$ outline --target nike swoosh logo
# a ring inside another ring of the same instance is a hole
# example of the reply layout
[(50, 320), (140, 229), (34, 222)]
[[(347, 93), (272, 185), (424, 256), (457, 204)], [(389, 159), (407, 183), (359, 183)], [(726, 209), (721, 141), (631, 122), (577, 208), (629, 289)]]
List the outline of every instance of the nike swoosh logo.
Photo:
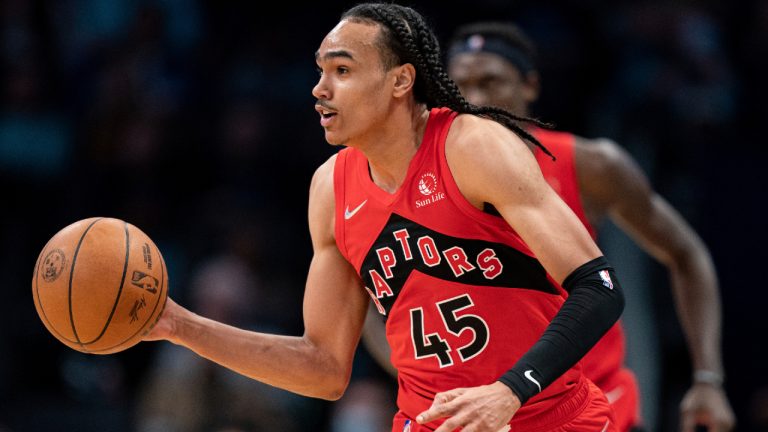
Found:
[(539, 392), (542, 390), (540, 384), (532, 375), (533, 370), (527, 370), (524, 372), (524, 376), (529, 380), (535, 384), (538, 388)]
[(346, 207), (344, 215), (345, 220), (347, 220), (351, 218), (367, 203), (367, 199), (364, 201), (359, 205), (351, 211), (349, 210), (349, 206)]

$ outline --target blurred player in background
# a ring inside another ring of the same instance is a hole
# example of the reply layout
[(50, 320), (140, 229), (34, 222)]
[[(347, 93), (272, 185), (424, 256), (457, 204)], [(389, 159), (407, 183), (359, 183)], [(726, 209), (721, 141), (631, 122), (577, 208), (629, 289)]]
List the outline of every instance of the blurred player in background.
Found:
[[(537, 143), (517, 122), (522, 119), (498, 108), (473, 106), (465, 101), (443, 68), (437, 39), (420, 14), (409, 8), (392, 4), (361, 4), (349, 10), (323, 40), (315, 56), (321, 76), (313, 91), (327, 142), (347, 146), (316, 170), (309, 193), (309, 223), (314, 253), (306, 283), (304, 302), (304, 335), (295, 337), (247, 331), (196, 315), (169, 299), (163, 314), (147, 340), (166, 339), (251, 378), (307, 396), (336, 400), (345, 392), (370, 298), (388, 319), (388, 338), (399, 373), (398, 411), (393, 422), (393, 432), (449, 431), (488, 432), (516, 430), (616, 430), (611, 409), (601, 390), (585, 377), (578, 362), (617, 320), (625, 302), (616, 275), (575, 214), (546, 183), (522, 137)], [(502, 216), (484, 213), (483, 206), (493, 206)]]
[[(696, 425), (706, 426), (710, 431), (727, 431), (733, 428), (735, 419), (722, 386), (724, 380), (720, 346), (721, 312), (717, 277), (709, 252), (697, 234), (665, 200), (652, 190), (648, 180), (632, 158), (614, 142), (606, 139), (587, 139), (567, 133), (528, 127), (529, 132), (557, 157), (555, 162), (538, 148), (533, 149), (546, 180), (574, 211), (594, 238), (600, 222), (609, 217), (646, 251), (667, 267), (679, 317), (686, 335), (694, 371), (693, 383), (681, 403), (682, 431), (693, 431)], [(478, 22), (459, 27), (450, 41), (448, 51), (448, 73), (470, 103), (504, 108), (519, 116), (530, 116), (529, 106), (537, 100), (540, 90), (536, 48), (528, 37), (515, 24), (495, 22)], [(588, 354), (582, 362), (585, 374), (603, 390), (614, 408), (618, 425), (624, 432), (640, 426), (639, 389), (633, 373), (624, 366), (625, 342), (621, 325), (617, 323)], [(391, 372), (389, 353), (383, 342), (383, 325), (369, 312), (364, 337), (370, 352)]]

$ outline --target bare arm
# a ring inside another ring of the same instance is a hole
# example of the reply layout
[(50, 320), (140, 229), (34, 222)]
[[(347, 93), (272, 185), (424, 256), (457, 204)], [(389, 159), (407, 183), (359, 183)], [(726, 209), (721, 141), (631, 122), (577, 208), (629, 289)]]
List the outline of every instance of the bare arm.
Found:
[(359, 339), (367, 304), (367, 297), (354, 270), (344, 259), (336, 247), (333, 235), (334, 230), (333, 166), (333, 158), (315, 172), (310, 192), (309, 209), (310, 229), (314, 251), (305, 289), (304, 310), (305, 334), (300, 337), (274, 335), (243, 330), (199, 316), (179, 306), (170, 300), (159, 322), (146, 339), (151, 340), (165, 339), (188, 348), (201, 356), (253, 379), (303, 395), (334, 400), (341, 397), (349, 381), (354, 353)]
[(363, 329), (362, 338), (364, 344), (371, 357), (392, 377), (397, 378), (397, 371), (392, 364), (390, 359), (391, 351), (386, 336), (386, 325), (372, 303), (368, 310)]
[[(418, 416), (416, 420), (422, 423), (441, 417), (449, 417), (435, 432), (445, 432), (460, 427), (471, 430), (495, 431), (502, 427), (517, 411), (523, 402), (537, 391), (530, 382), (535, 382), (538, 392), (578, 361), (617, 319), (623, 306), (623, 299), (619, 288), (598, 283), (599, 287), (593, 290), (592, 280), (586, 281), (581, 270), (596, 278), (598, 270), (583, 270), (601, 258), (602, 254), (574, 213), (546, 183), (532, 153), (518, 137), (498, 123), (472, 116), (461, 115), (455, 120), (446, 143), (446, 157), (454, 179), (465, 198), (479, 210), (485, 202), (492, 204), (525, 242), (549, 274), (560, 283), (577, 280), (570, 295), (541, 338), (500, 380), (490, 385), (449, 391), (437, 395), (431, 408)], [(522, 386), (517, 378), (524, 375), (522, 369), (532, 364), (539, 364), (526, 370)], [(541, 382), (526, 375), (536, 371)]]
[[(607, 214), (647, 252), (663, 264), (670, 271), (671, 285), (678, 315), (685, 333), (694, 369), (710, 371), (722, 375), (723, 371), (720, 345), (721, 313), (717, 275), (709, 251), (697, 234), (670, 204), (653, 191), (646, 177), (629, 155), (611, 141), (601, 140), (590, 143), (581, 140), (577, 142), (576, 160), (578, 176), (585, 204), (599, 214)], [(690, 422), (690, 416), (696, 411), (708, 411), (715, 419), (704, 423), (711, 424), (718, 421), (730, 429), (733, 424), (733, 414), (721, 388), (715, 384), (714, 389), (698, 387), (695, 393), (719, 393), (708, 396), (692, 396), (696, 398), (706, 398), (712, 402), (702, 403), (688, 400), (690, 407), (683, 406), (684, 416)]]
[[(480, 122), (486, 126), (479, 128), (468, 125), (456, 131), (455, 146), (446, 146), (448, 162), (455, 179), (464, 196), (478, 209), (483, 209), (483, 203), (491, 203), (522, 238), (552, 277), (560, 284), (575, 269), (586, 262), (602, 254), (583, 225), (571, 210), (549, 186), (544, 179), (533, 155), (517, 136), (498, 123), (469, 116), (460, 116), (455, 122), (475, 123)], [(455, 133), (453, 127), (448, 137)], [(461, 136), (463, 130), (471, 130)]]

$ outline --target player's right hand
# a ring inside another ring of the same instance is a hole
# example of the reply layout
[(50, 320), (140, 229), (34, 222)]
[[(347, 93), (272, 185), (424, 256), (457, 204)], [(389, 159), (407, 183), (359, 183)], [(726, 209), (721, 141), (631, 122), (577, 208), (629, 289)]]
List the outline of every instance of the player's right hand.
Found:
[(499, 381), (493, 384), (470, 388), (461, 388), (437, 394), (431, 407), (417, 416), (416, 421), (421, 424), (426, 424), (438, 419), (445, 418), (445, 422), (434, 432), (450, 432), (459, 428), (463, 431), (470, 432), (496, 432), (504, 429), (521, 405), (516, 395), (504, 384)]

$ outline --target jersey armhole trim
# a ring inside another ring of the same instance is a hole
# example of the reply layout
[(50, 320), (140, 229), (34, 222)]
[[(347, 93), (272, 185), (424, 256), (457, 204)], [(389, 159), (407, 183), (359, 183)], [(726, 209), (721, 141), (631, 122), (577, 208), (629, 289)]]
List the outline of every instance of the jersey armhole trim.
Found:
[(347, 261), (350, 261), (349, 253), (346, 246), (345, 231), (344, 205), (345, 199), (345, 177), (347, 156), (348, 152), (344, 149), (337, 153), (337, 157), (334, 164), (334, 185), (335, 207), (335, 225), (334, 230), (336, 243), (339, 250)]

